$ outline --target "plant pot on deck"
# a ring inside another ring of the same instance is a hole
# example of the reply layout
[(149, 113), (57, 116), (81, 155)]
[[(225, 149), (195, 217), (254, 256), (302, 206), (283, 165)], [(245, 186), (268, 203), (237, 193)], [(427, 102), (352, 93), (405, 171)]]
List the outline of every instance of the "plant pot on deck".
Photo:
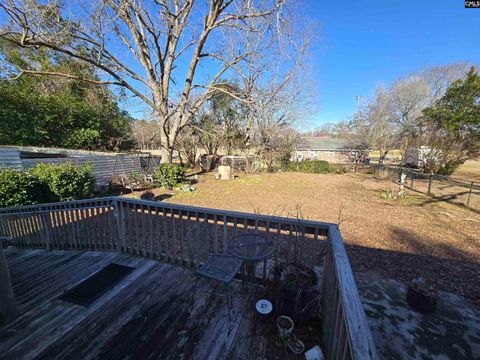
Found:
[(420, 278), (413, 281), (409, 286), (407, 291), (407, 295), (406, 299), (409, 306), (418, 312), (426, 314), (433, 313), (435, 310), (437, 302), (437, 294), (433, 287), (426, 285), (423, 279)]
[(316, 273), (310, 268), (301, 264), (292, 263), (280, 264), (273, 269), (273, 281), (275, 285), (275, 309), (278, 314), (284, 314), (289, 316), (298, 324), (304, 323), (310, 319), (318, 316), (318, 302), (319, 298), (318, 281)]

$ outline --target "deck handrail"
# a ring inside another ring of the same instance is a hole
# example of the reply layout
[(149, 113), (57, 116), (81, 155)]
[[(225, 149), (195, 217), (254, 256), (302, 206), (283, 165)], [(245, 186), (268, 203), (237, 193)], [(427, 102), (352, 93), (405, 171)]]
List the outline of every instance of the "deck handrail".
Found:
[[(321, 304), (323, 346), (327, 359), (377, 359), (375, 350), (362, 305), (338, 226), (332, 223), (189, 206), (122, 197), (105, 197), (101, 198), (61, 202), (0, 209), (0, 237), (12, 237), (11, 243), (18, 247), (46, 248), (50, 249), (107, 250), (129, 253), (188, 266), (192, 265), (187, 254), (183, 238), (194, 223), (201, 222), (207, 225), (206, 252), (224, 252), (226, 239), (238, 232), (247, 231), (261, 232), (275, 239), (277, 244), (272, 260), (263, 262), (262, 270), (256, 274), (263, 279), (268, 277), (268, 270), (282, 262), (301, 262), (312, 267), (323, 265)], [(324, 260), (322, 254), (326, 248), (326, 255)]]

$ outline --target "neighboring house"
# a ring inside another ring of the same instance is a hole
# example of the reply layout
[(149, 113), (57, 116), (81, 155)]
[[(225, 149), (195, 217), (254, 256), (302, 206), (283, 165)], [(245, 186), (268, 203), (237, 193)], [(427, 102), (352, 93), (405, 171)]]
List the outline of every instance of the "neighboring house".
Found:
[(159, 157), (155, 157), (147, 153), (129, 153), (99, 152), (79, 150), (37, 147), (15, 146), (0, 146), (0, 167), (6, 167), (20, 170), (33, 167), (39, 163), (62, 163), (69, 162), (77, 164), (81, 164), (88, 163), (92, 165), (93, 174), (98, 188), (104, 188), (108, 187), (113, 176), (120, 176), (127, 177), (133, 173), (142, 173), (146, 170), (152, 170), (155, 165), (159, 162)]
[(347, 140), (338, 138), (320, 137), (301, 137), (297, 143), (294, 158), (295, 161), (308, 160), (325, 160), (332, 163), (345, 163), (350, 162), (351, 159), (355, 158), (358, 151), (346, 148)]

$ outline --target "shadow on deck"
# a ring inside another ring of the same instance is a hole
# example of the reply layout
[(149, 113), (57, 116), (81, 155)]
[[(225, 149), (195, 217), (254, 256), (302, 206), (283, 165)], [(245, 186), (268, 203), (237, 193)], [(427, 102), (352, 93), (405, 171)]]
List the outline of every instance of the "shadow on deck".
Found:
[[(290, 357), (276, 339), (276, 330), (273, 324), (258, 324), (254, 317), (253, 296), (236, 280), (229, 285), (234, 298), (229, 317), (222, 284), (201, 277), (193, 297), (194, 273), (184, 268), (141, 258), (111, 252), (26, 250), (9, 248), (6, 253), (15, 294), (21, 315), (16, 321), (0, 330), (0, 358), (5, 359), (37, 358), (42, 359), (89, 359), (93, 358), (112, 359), (126, 358), (137, 359), (155, 358), (184, 359), (277, 359)], [(74, 304), (57, 299), (66, 288), (70, 288), (112, 262), (133, 267), (133, 271), (88, 307)], [(315, 328), (312, 332), (319, 337), (321, 332)]]

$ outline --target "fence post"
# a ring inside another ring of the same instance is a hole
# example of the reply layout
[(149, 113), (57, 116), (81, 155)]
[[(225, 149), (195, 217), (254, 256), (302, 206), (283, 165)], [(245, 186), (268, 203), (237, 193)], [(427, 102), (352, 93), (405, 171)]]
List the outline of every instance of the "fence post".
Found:
[(470, 202), (473, 189), (474, 184), (473, 180), (470, 185), (469, 193), (468, 196), (466, 206), (469, 207)]
[(2, 322), (8, 323), (14, 321), (18, 317), (19, 313), (16, 304), (13, 290), (9, 273), (8, 267), (4, 253), (3, 244), (0, 248), (0, 316), (0, 326)]
[(399, 191), (398, 195), (401, 196), (405, 195), (404, 194), (404, 186), (406, 175), (403, 171), (401, 171), (400, 176), (400, 182)]
[(432, 195), (431, 194), (432, 181), (433, 175), (430, 174), (429, 179), (428, 188), (428, 192), (427, 190), (428, 195)]

